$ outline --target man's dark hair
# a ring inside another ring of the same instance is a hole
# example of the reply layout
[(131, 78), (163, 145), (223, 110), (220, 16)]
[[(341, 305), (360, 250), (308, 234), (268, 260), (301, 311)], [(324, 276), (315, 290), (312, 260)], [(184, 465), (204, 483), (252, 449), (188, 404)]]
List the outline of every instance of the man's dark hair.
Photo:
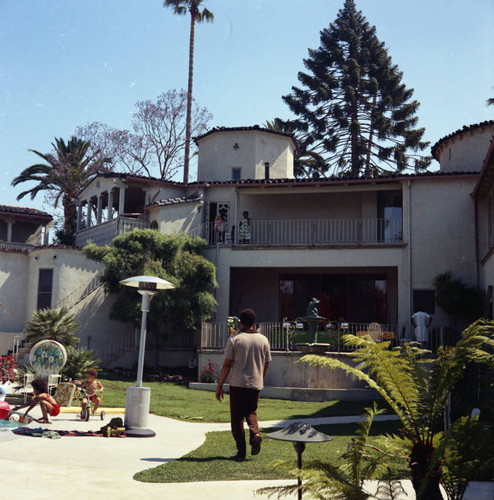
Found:
[(48, 387), (47, 383), (44, 379), (38, 378), (34, 379), (31, 383), (32, 386), (34, 391), (39, 394), (48, 392)]
[(248, 308), (243, 310), (242, 310), (240, 314), (239, 315), (240, 322), (244, 325), (249, 327), (253, 326), (256, 321), (256, 314), (253, 309)]

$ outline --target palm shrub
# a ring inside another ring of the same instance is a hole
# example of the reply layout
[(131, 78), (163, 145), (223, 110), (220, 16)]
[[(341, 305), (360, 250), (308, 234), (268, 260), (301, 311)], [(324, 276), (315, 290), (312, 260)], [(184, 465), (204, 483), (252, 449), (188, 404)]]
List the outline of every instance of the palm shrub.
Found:
[(74, 333), (80, 326), (75, 320), (75, 316), (69, 313), (67, 308), (55, 309), (46, 308), (48, 309), (40, 309), (33, 312), (31, 320), (27, 322), (24, 331), (27, 335), (28, 342), (35, 343), (42, 340), (53, 340), (58, 342), (67, 347), (76, 346), (80, 340)]
[(83, 348), (68, 347), (67, 350), (67, 361), (61, 373), (64, 379), (80, 380), (84, 378), (87, 370), (91, 368), (98, 369), (101, 361), (95, 358), (95, 351)]
[[(494, 358), (489, 351), (494, 347), (494, 325), (492, 321), (478, 320), (464, 330), (456, 346), (439, 348), (436, 358), (429, 357), (430, 352), (422, 349), (411, 343), (401, 348), (390, 349), (390, 342), (375, 343), (371, 339), (345, 335), (343, 342), (357, 350), (352, 355), (356, 364), (351, 366), (339, 360), (315, 355), (306, 355), (300, 360), (316, 366), (322, 366), (332, 369), (341, 369), (364, 381), (381, 395), (400, 419), (403, 426), (403, 437), (392, 438), (393, 444), (407, 455), (413, 485), (418, 500), (442, 500), (439, 485), (447, 464), (447, 459), (462, 451), (455, 443), (460, 433), (456, 421), (448, 432), (439, 433), (443, 420), (445, 407), (456, 383), (461, 379), (467, 366), (472, 363), (478, 363), (494, 367)], [(454, 474), (454, 466), (447, 470)]]

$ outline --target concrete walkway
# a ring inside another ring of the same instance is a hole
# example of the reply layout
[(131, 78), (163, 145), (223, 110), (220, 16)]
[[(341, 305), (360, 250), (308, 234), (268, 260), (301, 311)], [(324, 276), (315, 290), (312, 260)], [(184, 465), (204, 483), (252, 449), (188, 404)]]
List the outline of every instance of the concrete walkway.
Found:
[[(262, 487), (290, 483), (294, 481), (236, 481), (185, 483), (144, 483), (133, 480), (133, 475), (137, 472), (179, 458), (202, 445), (207, 432), (229, 429), (229, 424), (219, 423), (191, 423), (150, 415), (148, 426), (156, 432), (155, 438), (125, 438), (63, 437), (56, 440), (15, 435), (10, 431), (0, 431), (0, 490), (5, 498), (49, 500), (103, 498), (107, 500), (148, 499), (169, 499), (192, 500), (207, 498), (218, 500), (230, 500), (265, 499), (269, 497), (255, 494), (255, 490)], [(67, 430), (96, 431), (104, 424), (95, 416), (88, 422), (82, 422), (73, 414), (60, 414), (51, 425), (34, 423), (29, 426)], [(337, 417), (329, 419), (304, 419), (310, 424), (354, 422), (360, 417)], [(288, 421), (262, 422), (262, 427), (285, 426)], [(104, 423), (108, 422), (113, 415), (108, 415)], [(32, 416), (39, 416), (33, 409)], [(408, 499), (412, 500), (414, 496), (409, 494)], [(407, 489), (411, 491), (409, 483)]]

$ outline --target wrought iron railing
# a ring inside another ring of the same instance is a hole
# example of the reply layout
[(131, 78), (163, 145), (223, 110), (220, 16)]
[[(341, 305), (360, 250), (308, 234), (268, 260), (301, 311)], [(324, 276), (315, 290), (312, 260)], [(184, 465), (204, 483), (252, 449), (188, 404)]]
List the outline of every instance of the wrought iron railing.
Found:
[[(352, 334), (360, 336), (368, 335), (376, 341), (385, 340), (390, 340), (396, 345), (400, 339), (400, 333), (396, 324), (379, 324), (379, 329), (374, 326), (370, 329), (369, 323), (347, 323), (342, 326), (335, 323), (328, 323), (317, 335), (318, 342), (330, 344), (332, 351), (347, 351), (352, 349), (342, 343), (341, 338), (344, 334)], [(272, 351), (288, 351), (294, 349), (295, 344), (309, 341), (308, 330), (304, 329), (304, 324), (295, 322), (261, 322), (258, 326), (260, 332), (268, 338)], [(202, 323), (201, 334), (201, 349), (223, 349), (226, 341), (231, 333), (228, 323)]]
[(69, 294), (64, 297), (57, 302), (52, 308), (60, 309), (64, 307), (70, 309), (102, 285), (101, 282), (101, 273), (97, 273), (92, 279), (85, 283), (80, 286)]
[(336, 219), (257, 220), (251, 221), (250, 237), (240, 239), (234, 225), (231, 225), (224, 234), (217, 231), (214, 223), (206, 223), (193, 231), (193, 235), (202, 237), (210, 244), (223, 244), (282, 245), (307, 245), (352, 244), (394, 243), (403, 241), (402, 220), (397, 218), (388, 219), (384, 218), (340, 218)]

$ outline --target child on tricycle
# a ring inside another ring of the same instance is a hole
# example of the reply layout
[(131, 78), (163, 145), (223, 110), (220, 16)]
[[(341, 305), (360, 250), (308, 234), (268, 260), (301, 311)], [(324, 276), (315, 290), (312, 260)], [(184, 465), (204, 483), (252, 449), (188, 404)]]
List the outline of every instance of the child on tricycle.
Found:
[[(86, 381), (81, 384), (80, 388), (85, 392), (81, 404), (81, 419), (89, 420), (90, 414), (95, 415), (99, 407), (103, 395), (104, 387), (97, 379), (97, 371), (91, 367), (86, 373)], [(101, 419), (105, 413), (101, 412)], [(91, 412), (91, 405), (94, 404), (94, 405)], [(99, 391), (101, 397), (97, 395)]]

